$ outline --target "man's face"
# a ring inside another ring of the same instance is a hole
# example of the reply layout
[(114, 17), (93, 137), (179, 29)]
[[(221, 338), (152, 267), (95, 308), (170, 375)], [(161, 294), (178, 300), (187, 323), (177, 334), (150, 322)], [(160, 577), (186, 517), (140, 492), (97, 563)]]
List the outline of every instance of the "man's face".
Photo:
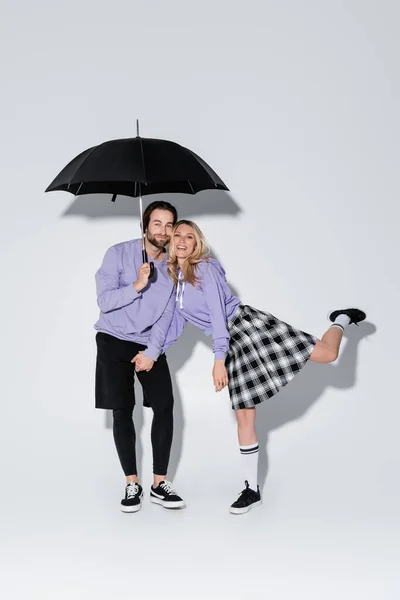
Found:
[(170, 211), (161, 209), (156, 209), (151, 213), (149, 224), (147, 228), (146, 235), (147, 240), (154, 246), (158, 248), (164, 248), (170, 241), (173, 225), (173, 215)]

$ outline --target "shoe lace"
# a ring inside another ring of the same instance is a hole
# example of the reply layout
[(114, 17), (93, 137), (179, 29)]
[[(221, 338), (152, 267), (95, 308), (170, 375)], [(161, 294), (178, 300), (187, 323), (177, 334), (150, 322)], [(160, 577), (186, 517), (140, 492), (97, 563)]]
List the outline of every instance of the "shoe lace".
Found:
[(176, 491), (173, 487), (171, 483), (168, 481), (166, 481), (160, 484), (163, 489), (167, 494), (172, 495), (176, 495)]
[(249, 495), (250, 489), (246, 481), (246, 486), (238, 495), (238, 499), (243, 498)]
[(135, 497), (138, 494), (139, 490), (138, 484), (134, 482), (130, 482), (127, 486), (126, 491), (127, 495), (127, 499), (131, 499)]

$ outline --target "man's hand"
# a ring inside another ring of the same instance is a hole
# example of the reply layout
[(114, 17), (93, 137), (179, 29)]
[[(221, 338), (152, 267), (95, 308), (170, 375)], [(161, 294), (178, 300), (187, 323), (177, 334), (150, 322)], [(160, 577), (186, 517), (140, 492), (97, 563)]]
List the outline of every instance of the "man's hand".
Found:
[(154, 364), (154, 360), (148, 357), (143, 354), (143, 351), (139, 351), (137, 355), (130, 361), (134, 364), (135, 364), (135, 368), (136, 372), (143, 371), (149, 372), (152, 368)]
[(137, 281), (132, 284), (135, 288), (137, 292), (139, 292), (143, 290), (148, 284), (150, 272), (150, 267), (149, 263), (144, 263), (139, 267), (138, 272), (138, 277)]
[(225, 367), (225, 360), (214, 360), (214, 366), (212, 374), (215, 388), (215, 391), (218, 392), (222, 390), (228, 383), (228, 376), (227, 371)]

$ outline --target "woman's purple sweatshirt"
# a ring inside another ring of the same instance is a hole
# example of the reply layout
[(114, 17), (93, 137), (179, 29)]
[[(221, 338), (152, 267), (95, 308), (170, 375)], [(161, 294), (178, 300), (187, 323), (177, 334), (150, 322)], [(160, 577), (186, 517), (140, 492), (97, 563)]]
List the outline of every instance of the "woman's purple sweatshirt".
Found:
[(164, 351), (174, 343), (181, 334), (186, 323), (189, 322), (204, 331), (206, 335), (212, 335), (214, 356), (216, 360), (220, 359), (224, 360), (229, 347), (230, 336), (227, 327), (228, 322), (232, 319), (240, 304), (240, 300), (232, 294), (227, 283), (224, 269), (216, 259), (210, 258), (198, 264), (195, 273), (198, 279), (197, 287), (181, 280), (181, 272), (176, 291), (176, 307), (170, 328), (165, 342)]

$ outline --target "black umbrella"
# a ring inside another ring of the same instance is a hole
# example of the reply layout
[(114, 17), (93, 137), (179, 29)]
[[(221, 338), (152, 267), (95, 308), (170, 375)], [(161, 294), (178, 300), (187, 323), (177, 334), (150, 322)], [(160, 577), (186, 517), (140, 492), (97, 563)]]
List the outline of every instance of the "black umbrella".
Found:
[[(228, 188), (208, 164), (192, 151), (171, 141), (139, 137), (139, 125), (137, 120), (137, 138), (112, 140), (86, 150), (73, 159), (57, 176), (45, 191), (64, 190), (76, 196), (85, 194), (104, 193), (112, 194), (112, 201), (115, 202), (117, 195), (139, 197), (143, 253), (143, 261), (147, 262), (144, 239), (142, 196), (161, 193), (176, 193), (195, 194), (203, 190), (212, 189), (228, 190)], [(151, 276), (155, 267), (151, 264)]]

